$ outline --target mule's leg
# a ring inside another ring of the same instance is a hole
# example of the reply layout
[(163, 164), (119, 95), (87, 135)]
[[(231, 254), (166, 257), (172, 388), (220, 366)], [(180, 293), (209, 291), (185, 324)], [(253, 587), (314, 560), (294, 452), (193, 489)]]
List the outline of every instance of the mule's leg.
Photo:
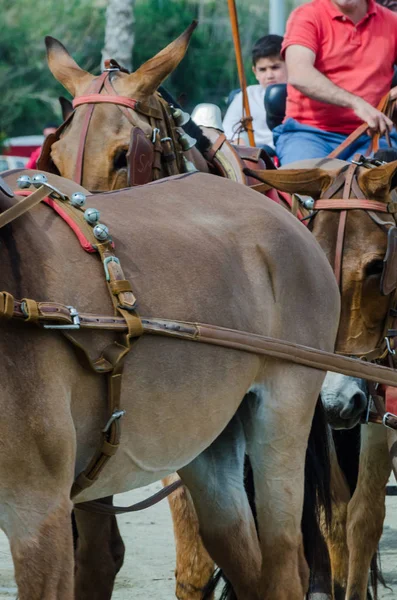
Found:
[(323, 378), (323, 374), (295, 365), (284, 365), (275, 361), (269, 361), (264, 382), (253, 387), (257, 399), (245, 403), (246, 415), (244, 420), (247, 434), (247, 448), (253, 468), (258, 525), (263, 560), (261, 580), (262, 600), (302, 600), (307, 592), (309, 581), (309, 570), (304, 558), (301, 525), (303, 504), (305, 459), (309, 435), (315, 407)]
[[(210, 557), (204, 546), (199, 533), (199, 523), (189, 491), (184, 487), (178, 489), (168, 497), (173, 523), (176, 552), (176, 597), (180, 600), (201, 600), (204, 587), (208, 582), (214, 570), (214, 562)], [(163, 484), (168, 485), (180, 478), (175, 474), (164, 479)]]
[[(38, 504), (33, 508), (27, 504), (23, 506), (16, 501), (15, 509), (26, 526), (25, 532), (12, 530), (9, 534), (10, 546), (13, 559), (19, 600), (73, 600), (73, 544), (70, 524), (71, 514), (71, 505), (67, 494), (42, 511), (39, 498)], [(34, 522), (40, 513), (40, 523)], [(32, 510), (35, 514), (32, 520)]]
[[(348, 504), (350, 500), (350, 491), (345, 478), (338, 463), (337, 457), (333, 443), (331, 443), (331, 450), (330, 454), (331, 462), (332, 515), (332, 521), (330, 529), (326, 528), (323, 529), (329, 551), (330, 557), (335, 600), (344, 600), (347, 583), (348, 573), (349, 555), (346, 532), (347, 524), (347, 516)], [(332, 436), (329, 440), (332, 442)]]
[[(110, 600), (112, 595), (115, 577), (123, 564), (125, 549), (118, 527), (116, 517), (83, 511), (78, 509), (78, 505), (75, 505), (75, 516), (78, 534), (77, 548), (75, 555), (76, 566), (75, 571), (75, 600)], [(106, 504), (112, 504), (112, 497), (101, 499)]]
[(382, 532), (385, 513), (385, 496), (386, 486), (391, 470), (391, 466), (388, 449), (386, 431), (382, 426), (369, 424), (361, 427), (361, 448), (358, 483), (348, 508), (348, 515), (347, 538), (350, 554), (348, 582), (346, 600), (365, 600), (367, 596), (368, 577), (371, 560), (377, 549)]
[[(0, 525), (9, 539), (13, 560), (19, 600), (74, 600), (73, 586), (73, 550), (70, 491), (73, 480), (75, 459), (75, 433), (68, 409), (63, 413), (59, 389), (51, 397), (53, 410), (45, 406), (44, 395), (39, 398), (31, 415), (23, 414), (23, 407), (17, 407), (21, 414), (3, 420), (0, 425), (0, 437), (2, 441), (2, 450), (0, 460)], [(28, 406), (33, 406), (33, 391)], [(6, 422), (9, 430), (6, 434)]]
[(215, 442), (191, 463), (180, 471), (180, 475), (188, 487), (193, 499), (199, 521), (200, 531), (204, 543), (211, 556), (222, 569), (232, 585), (238, 600), (262, 600), (260, 593), (260, 573), (261, 557), (255, 525), (244, 486), (244, 472), (245, 438), (240, 418), (237, 414)]

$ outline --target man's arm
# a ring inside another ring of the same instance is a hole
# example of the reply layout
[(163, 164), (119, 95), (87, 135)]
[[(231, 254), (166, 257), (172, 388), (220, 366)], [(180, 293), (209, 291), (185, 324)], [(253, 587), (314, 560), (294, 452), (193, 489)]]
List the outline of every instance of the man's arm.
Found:
[(341, 88), (333, 83), (314, 66), (316, 54), (308, 48), (300, 45), (293, 45), (287, 47), (285, 55), (288, 74), (288, 82), (306, 96), (316, 100), (335, 105), (352, 109), (355, 113), (362, 121), (367, 123), (371, 132), (378, 132), (383, 135), (387, 130), (391, 130), (393, 126), (392, 121), (382, 113), (361, 98)]

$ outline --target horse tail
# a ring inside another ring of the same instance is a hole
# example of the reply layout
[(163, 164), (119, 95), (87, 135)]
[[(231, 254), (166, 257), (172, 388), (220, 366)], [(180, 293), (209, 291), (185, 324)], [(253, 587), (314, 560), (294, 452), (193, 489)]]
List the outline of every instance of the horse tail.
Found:
[[(304, 501), (302, 521), (302, 531), (304, 543), (305, 556), (310, 570), (310, 591), (315, 592), (317, 588), (326, 589), (330, 594), (332, 588), (330, 564), (328, 551), (320, 527), (320, 521), (330, 527), (332, 514), (331, 497), (331, 470), (329, 453), (327, 424), (321, 398), (317, 402), (309, 437), (306, 455), (305, 472)], [(238, 600), (230, 584), (220, 568), (213, 575), (206, 587), (203, 594), (202, 600), (210, 600), (217, 585), (223, 579), (224, 585), (220, 600)], [(256, 515), (255, 492), (252, 468), (248, 455), (245, 459), (245, 488), (257, 527)]]
[(331, 487), (331, 471), (328, 426), (321, 398), (319, 397), (316, 406), (306, 452), (304, 501), (302, 521), (302, 530), (305, 555), (310, 571), (310, 578), (309, 593), (322, 592), (332, 595), (332, 581), (330, 560), (327, 546), (321, 528), (330, 529), (332, 518)]

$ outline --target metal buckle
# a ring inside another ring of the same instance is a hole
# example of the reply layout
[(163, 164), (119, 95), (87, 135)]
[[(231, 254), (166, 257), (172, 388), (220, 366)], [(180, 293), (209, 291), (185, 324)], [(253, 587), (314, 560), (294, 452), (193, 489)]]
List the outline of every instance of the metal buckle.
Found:
[(392, 348), (390, 343), (390, 339), (387, 335), (385, 338), (385, 339), (387, 347), (388, 352), (392, 355), (396, 355), (396, 351)]
[(116, 67), (110, 67), (109, 68), (105, 68), (104, 67), (103, 72), (105, 72), (120, 71), (120, 68)]
[(160, 129), (156, 127), (156, 128), (153, 129), (152, 136), (152, 140), (151, 140), (153, 144), (156, 142), (157, 134), (161, 133), (160, 132)]
[(108, 266), (107, 266), (109, 262), (114, 262), (120, 265), (120, 262), (118, 258), (114, 256), (111, 256), (104, 259), (103, 264), (105, 272), (106, 281), (110, 281), (110, 276), (108, 268)]
[(70, 315), (72, 319), (72, 324), (60, 325), (54, 325), (50, 324), (46, 325), (44, 323), (43, 327), (47, 329), (54, 329), (73, 330), (80, 329), (80, 321), (78, 312), (75, 308), (71, 306), (67, 306), (70, 312)]
[(127, 411), (123, 410), (115, 410), (109, 419), (107, 423), (102, 431), (103, 433), (107, 433), (111, 426), (114, 421), (119, 419), (125, 415)]
[(390, 416), (396, 418), (397, 418), (397, 416), (392, 413), (388, 412), (386, 412), (383, 416), (382, 421), (383, 425), (388, 428), (394, 431), (395, 431), (395, 428), (392, 427), (386, 423), (386, 418)]
[(55, 197), (53, 198), (58, 199), (65, 201), (69, 199), (67, 195), (64, 194), (54, 186), (47, 182), (43, 183), (41, 187), (44, 187), (49, 189), (52, 190), (51, 193), (47, 194), (51, 197)]

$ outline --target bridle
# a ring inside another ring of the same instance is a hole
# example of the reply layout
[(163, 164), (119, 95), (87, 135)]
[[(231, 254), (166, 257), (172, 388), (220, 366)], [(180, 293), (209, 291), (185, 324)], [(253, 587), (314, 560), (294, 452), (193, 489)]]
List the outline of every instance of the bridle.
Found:
[[(355, 161), (350, 165), (342, 169), (334, 181), (319, 200), (315, 200), (312, 205), (313, 215), (322, 210), (339, 212), (339, 221), (337, 231), (333, 269), (339, 288), (342, 293), (342, 283), (341, 279), (348, 210), (364, 210), (372, 221), (388, 235), (388, 246), (385, 258), (381, 281), (381, 293), (386, 296), (390, 295), (390, 301), (387, 318), (386, 317), (383, 333), (377, 346), (370, 352), (356, 356), (367, 361), (381, 360), (390, 355), (394, 356), (393, 341), (397, 333), (396, 291), (397, 273), (393, 280), (393, 284), (390, 283), (390, 268), (392, 268), (393, 256), (397, 249), (394, 238), (396, 227), (397, 202), (392, 200), (387, 203), (365, 198), (357, 179), (357, 171), (359, 167), (364, 166), (371, 169), (376, 165), (363, 157), (355, 157)], [(393, 220), (383, 220), (377, 213), (382, 213), (391, 215)], [(342, 189), (342, 194), (340, 198), (333, 196)]]
[[(85, 148), (90, 124), (96, 104), (110, 104), (118, 107), (132, 127), (129, 149), (127, 155), (128, 179), (127, 186), (141, 185), (165, 176), (176, 175), (185, 171), (184, 165), (183, 150), (179, 139), (185, 134), (175, 123), (172, 112), (173, 107), (168, 104), (157, 91), (154, 97), (157, 106), (151, 106), (149, 103), (124, 96), (118, 94), (112, 84), (112, 74), (116, 72), (129, 73), (112, 59), (105, 62), (106, 68), (100, 76), (94, 79), (82, 95), (74, 98), (73, 103), (74, 111), (55, 133), (48, 137), (43, 147), (43, 151), (38, 164), (38, 168), (59, 174), (51, 159), (51, 147), (54, 142), (60, 139), (62, 134), (70, 124), (77, 108), (87, 105), (80, 133), (76, 161), (74, 168), (73, 179), (78, 185), (82, 185)], [(146, 135), (137, 123), (131, 110), (148, 118), (151, 129), (151, 135)], [(138, 161), (138, 153), (140, 162), (144, 163), (139, 175), (140, 165), (135, 165), (134, 161)], [(117, 179), (111, 189), (117, 187)]]

